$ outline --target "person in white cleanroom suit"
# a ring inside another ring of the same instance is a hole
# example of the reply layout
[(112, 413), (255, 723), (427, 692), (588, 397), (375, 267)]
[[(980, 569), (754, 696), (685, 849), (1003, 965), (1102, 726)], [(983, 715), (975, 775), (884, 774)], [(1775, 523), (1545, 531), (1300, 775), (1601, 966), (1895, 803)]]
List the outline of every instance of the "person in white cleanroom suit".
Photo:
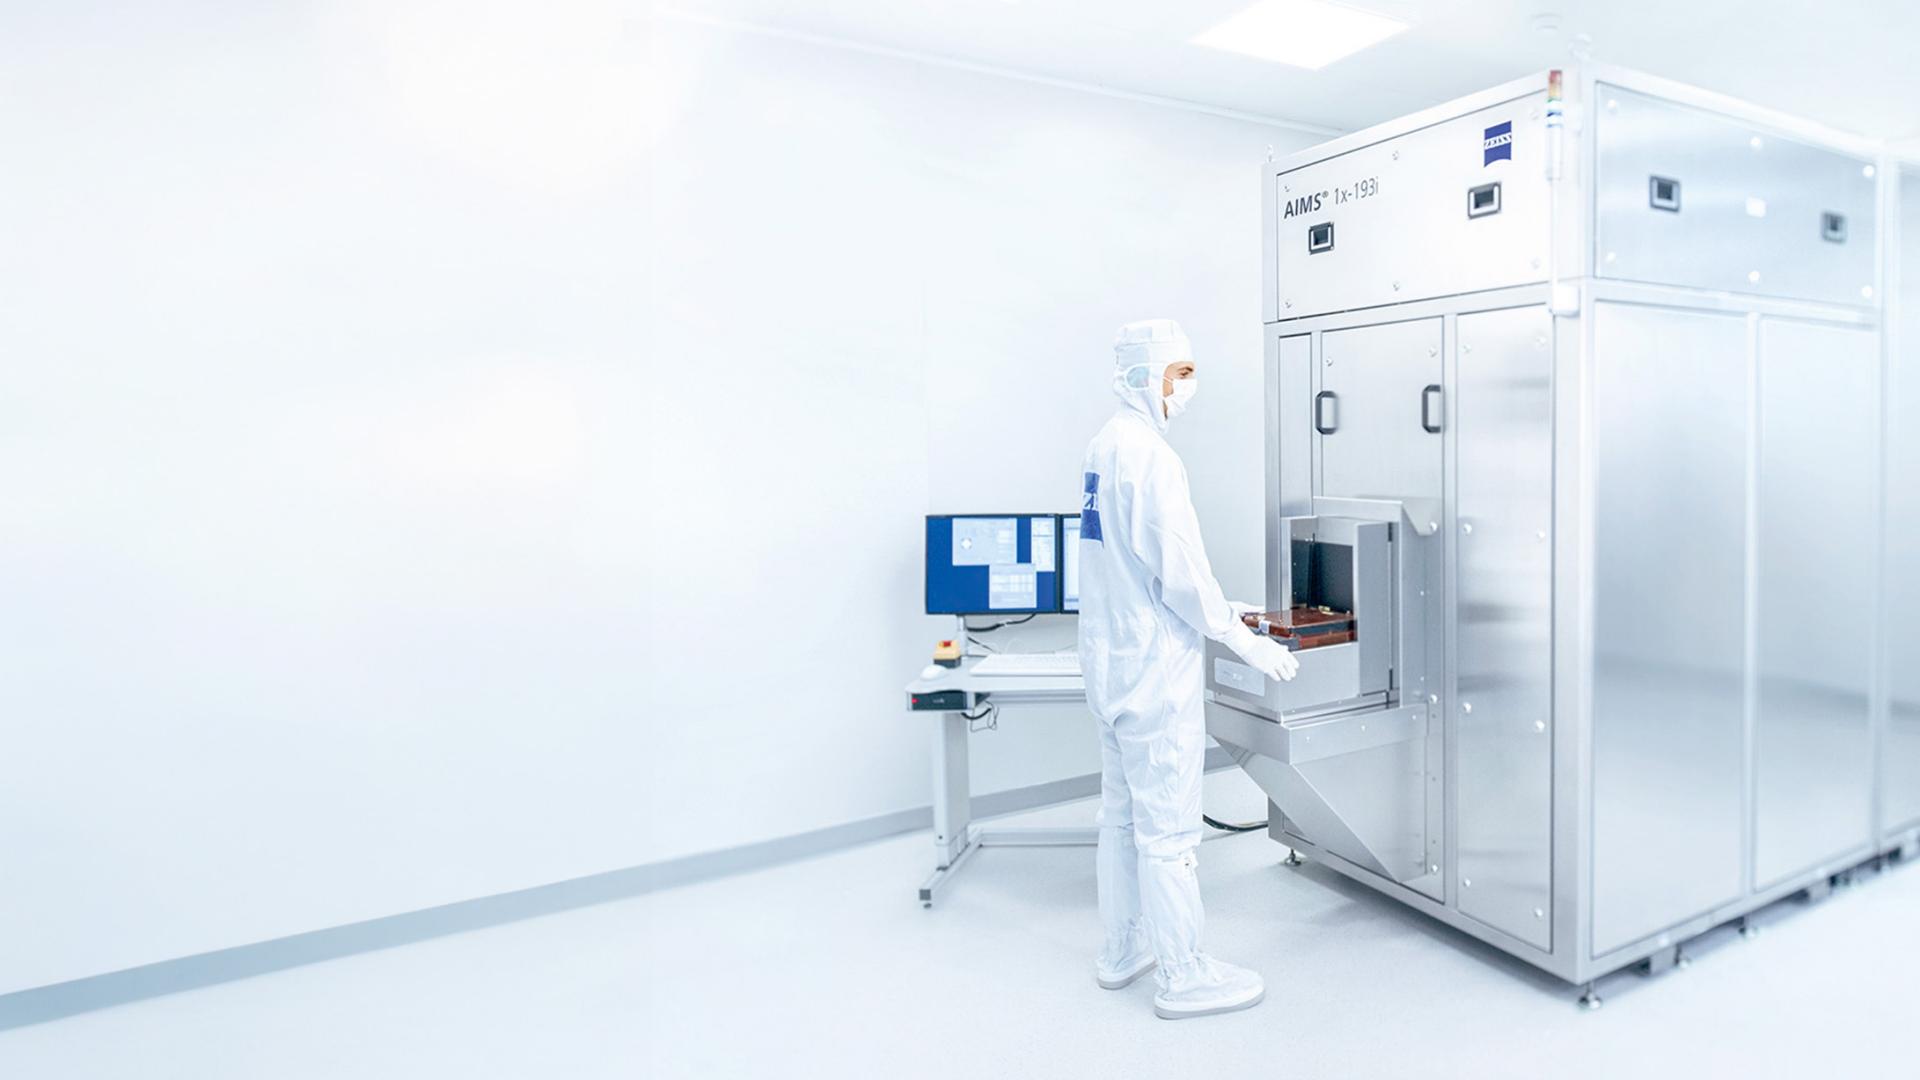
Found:
[(1203, 914), (1196, 873), (1202, 823), (1200, 798), (1206, 739), (1203, 712), (1203, 639), (1218, 640), (1270, 679), (1291, 679), (1299, 666), (1289, 650), (1245, 627), (1239, 616), (1253, 606), (1228, 602), (1209, 567), (1182, 460), (1164, 438), (1170, 420), (1184, 413), (1198, 387), (1190, 344), (1176, 322), (1153, 319), (1122, 326), (1115, 344), (1114, 391), (1123, 404), (1092, 440), (1084, 458), (1080, 564), (1079, 653), (1089, 705), (1098, 718), (1103, 760), (1097, 876), (1099, 906), (1107, 938), (1095, 970), (1100, 987), (1120, 990), (1157, 966), (1156, 1014), (1171, 1020), (1250, 1007), (1260, 1001), (1265, 989), (1259, 974), (1212, 959), (1200, 950)]

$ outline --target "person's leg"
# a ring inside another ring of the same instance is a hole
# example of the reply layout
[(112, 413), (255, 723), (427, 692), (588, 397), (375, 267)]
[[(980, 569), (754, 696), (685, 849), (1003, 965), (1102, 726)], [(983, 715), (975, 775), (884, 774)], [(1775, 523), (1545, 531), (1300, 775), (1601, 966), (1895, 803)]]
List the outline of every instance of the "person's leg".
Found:
[(1105, 938), (1095, 971), (1098, 984), (1107, 989), (1122, 989), (1152, 969), (1155, 960), (1142, 928), (1138, 854), (1135, 842), (1132, 802), (1122, 765), (1119, 745), (1111, 724), (1099, 722), (1102, 759), (1102, 800), (1097, 819), (1099, 829), (1095, 868), (1098, 900)]
[(1164, 972), (1188, 963), (1198, 951), (1205, 918), (1197, 885), (1195, 850), (1200, 842), (1200, 778), (1204, 763), (1204, 722), (1194, 726), (1167, 702), (1151, 714), (1122, 716), (1113, 724), (1131, 798), (1138, 859), (1141, 904), (1152, 949)]
[(1214, 960), (1200, 950), (1205, 917), (1197, 879), (1197, 851), (1201, 836), (1201, 789), (1205, 752), (1204, 716), (1196, 694), (1194, 701), (1170, 702), (1162, 714), (1115, 727), (1133, 800), (1136, 840), (1140, 853), (1140, 885), (1143, 916), (1158, 965), (1156, 1011), (1162, 1018), (1176, 1019), (1244, 1009), (1260, 1002), (1265, 990), (1258, 974)]

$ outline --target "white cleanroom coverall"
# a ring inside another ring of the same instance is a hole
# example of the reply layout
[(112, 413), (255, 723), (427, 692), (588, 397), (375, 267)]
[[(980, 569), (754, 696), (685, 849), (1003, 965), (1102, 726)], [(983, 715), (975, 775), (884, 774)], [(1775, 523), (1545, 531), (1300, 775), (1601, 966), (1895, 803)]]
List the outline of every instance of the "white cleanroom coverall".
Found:
[(1157, 959), (1162, 996), (1214, 992), (1235, 972), (1253, 980), (1257, 1002), (1258, 976), (1209, 960), (1199, 951), (1203, 917), (1195, 870), (1202, 825), (1200, 797), (1206, 738), (1202, 704), (1204, 639), (1218, 640), (1271, 678), (1290, 678), (1298, 667), (1290, 652), (1246, 628), (1210, 571), (1183, 463), (1167, 441), (1162, 376), (1168, 365), (1192, 361), (1186, 338), (1170, 320), (1124, 326), (1116, 346), (1115, 392), (1123, 404), (1092, 439), (1084, 458), (1080, 564), (1079, 652), (1089, 705), (1099, 721), (1103, 766), (1097, 877), (1106, 944), (1098, 969), (1102, 986), (1124, 985)]

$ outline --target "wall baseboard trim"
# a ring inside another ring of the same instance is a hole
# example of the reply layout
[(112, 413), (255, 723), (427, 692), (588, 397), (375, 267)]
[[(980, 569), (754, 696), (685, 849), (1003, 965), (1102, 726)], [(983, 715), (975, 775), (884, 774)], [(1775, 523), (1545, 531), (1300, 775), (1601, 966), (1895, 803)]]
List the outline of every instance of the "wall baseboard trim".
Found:
[[(690, 855), (149, 964), (0, 995), (0, 1031), (313, 964), (634, 897), (663, 889), (755, 871), (932, 827), (930, 805), (887, 813), (840, 825), (704, 853)], [(972, 805), (976, 818), (1002, 816), (1098, 795), (1099, 774), (1089, 774), (973, 798)], [(1224, 749), (1209, 750), (1208, 770), (1232, 765)], [(909, 902), (910, 881), (901, 882), (902, 903)]]

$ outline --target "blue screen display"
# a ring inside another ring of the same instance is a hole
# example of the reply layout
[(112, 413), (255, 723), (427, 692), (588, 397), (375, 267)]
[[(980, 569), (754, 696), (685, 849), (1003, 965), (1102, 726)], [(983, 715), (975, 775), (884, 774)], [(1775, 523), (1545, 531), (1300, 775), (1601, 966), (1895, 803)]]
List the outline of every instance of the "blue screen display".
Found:
[(1060, 610), (1061, 563), (1059, 514), (927, 516), (926, 520), (925, 596), (927, 614), (974, 615), (1052, 613)]

